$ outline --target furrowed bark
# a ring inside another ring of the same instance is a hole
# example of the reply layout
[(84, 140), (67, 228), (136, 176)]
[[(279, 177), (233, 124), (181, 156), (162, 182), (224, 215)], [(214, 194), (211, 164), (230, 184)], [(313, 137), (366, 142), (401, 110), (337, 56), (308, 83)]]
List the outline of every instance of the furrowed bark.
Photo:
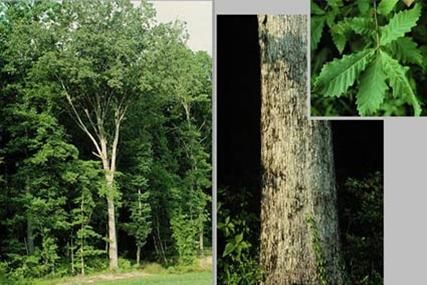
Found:
[(339, 237), (336, 204), (336, 192), (330, 124), (328, 122), (307, 120), (307, 16), (294, 16), (259, 16), (259, 31), (261, 54), (262, 97), (261, 102), (261, 158), (263, 170), (261, 220), (261, 238), (260, 261), (265, 273), (264, 285), (297, 285), (342, 284), (343, 280), (339, 264)]

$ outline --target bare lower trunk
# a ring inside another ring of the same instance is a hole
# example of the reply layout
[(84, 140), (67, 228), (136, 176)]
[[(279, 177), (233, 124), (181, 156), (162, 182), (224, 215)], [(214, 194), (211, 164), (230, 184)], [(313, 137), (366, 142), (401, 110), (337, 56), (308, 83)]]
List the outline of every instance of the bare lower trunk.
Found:
[(137, 245), (136, 258), (136, 263), (138, 267), (140, 264), (140, 258), (141, 250), (141, 246)]
[(108, 208), (108, 214), (109, 236), (109, 266), (110, 270), (114, 270), (118, 268), (118, 253), (116, 232), (115, 217), (115, 209), (114, 202), (112, 197), (108, 197), (110, 198), (107, 198)]
[(81, 266), (81, 275), (85, 275), (85, 267), (84, 258), (84, 254), (83, 247), (81, 247), (81, 256), (80, 260)]
[(116, 232), (115, 211), (113, 181), (113, 174), (107, 172), (106, 176), (107, 186), (107, 192), (108, 190), (107, 196), (108, 218), (109, 248), (108, 246), (109, 258), (109, 270), (116, 270), (118, 267), (118, 254), (117, 239)]
[(204, 248), (203, 240), (204, 240), (203, 230), (203, 226), (199, 235), (199, 248), (200, 252), (203, 252)]
[(326, 122), (309, 121), (307, 117), (307, 16), (260, 16), (259, 21), (261, 54), (262, 58), (261, 153), (261, 158), (263, 170), (261, 218), (261, 247), (260, 260), (265, 273), (264, 285), (293, 285), (297, 284), (312, 285), (326, 284), (339, 285), (343, 283), (341, 272), (339, 266), (339, 243), (336, 204), (336, 194), (330, 125)]

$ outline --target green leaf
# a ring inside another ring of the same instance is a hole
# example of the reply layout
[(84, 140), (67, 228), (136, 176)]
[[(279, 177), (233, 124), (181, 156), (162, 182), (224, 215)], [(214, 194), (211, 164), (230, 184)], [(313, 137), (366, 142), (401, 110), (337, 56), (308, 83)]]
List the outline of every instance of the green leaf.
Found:
[(344, 20), (339, 22), (334, 25), (330, 30), (333, 41), (334, 42), (336, 47), (340, 54), (342, 53), (345, 47), (347, 41), (346, 36), (350, 30), (348, 22), (348, 18)]
[(320, 89), (324, 96), (339, 96), (346, 92), (349, 87), (353, 85), (358, 76), (366, 67), (369, 63), (374, 52), (374, 49), (367, 49), (356, 53), (344, 56), (340, 59), (337, 59), (325, 65), (322, 69), (314, 84), (316, 89)]
[(407, 77), (406, 78), (406, 73), (409, 68), (404, 66), (400, 65), (398, 61), (394, 59), (389, 55), (385, 52), (380, 50), (381, 55), (383, 60), (383, 68), (388, 78), (388, 84), (392, 87), (393, 91), (393, 96), (397, 98), (398, 97), (404, 98), (413, 107), (415, 116), (419, 116), (421, 113), (421, 108)]
[(243, 240), (243, 233), (241, 233), (235, 236), (235, 243), (238, 244)]
[(368, 35), (372, 35), (373, 33), (372, 21), (366, 18), (360, 17), (356, 17), (354, 18), (346, 18), (342, 21), (338, 22), (330, 29), (333, 40), (339, 52), (342, 53), (345, 47), (348, 38), (350, 33), (353, 32), (357, 34), (364, 35), (364, 36)]
[(334, 42), (336, 47), (341, 55), (345, 47), (347, 41), (346, 39), (346, 35), (343, 33), (339, 31), (333, 29), (331, 30), (332, 36), (332, 38)]
[(327, 0), (328, 5), (332, 7), (338, 7), (342, 6), (342, 0)]
[(314, 15), (324, 15), (325, 13), (325, 12), (322, 8), (321, 9), (319, 5), (312, 0), (311, 3), (311, 13)]
[(351, 18), (348, 22), (348, 24), (353, 31), (357, 34), (361, 35), (365, 35), (372, 34), (374, 30), (373, 23), (373, 21), (367, 18), (361, 17), (354, 17), (356, 18)]
[(335, 19), (339, 11), (338, 9), (333, 9), (335, 10), (330, 11), (329, 10), (327, 14), (326, 15), (326, 23), (330, 29), (331, 28), (335, 25)]
[(322, 34), (325, 22), (325, 18), (323, 17), (312, 17), (311, 22), (311, 50), (315, 50), (317, 47), (320, 41)]
[(389, 45), (392, 55), (401, 62), (405, 64), (408, 63), (416, 64), (423, 67), (423, 56), (420, 49), (418, 48), (416, 43), (411, 38), (407, 37), (402, 37), (395, 41), (394, 41)]
[(222, 256), (225, 257), (234, 251), (236, 247), (236, 244), (232, 243), (227, 243)]
[(381, 33), (380, 44), (383, 46), (388, 44), (397, 39), (402, 37), (414, 27), (420, 17), (421, 13), (421, 6), (418, 4), (416, 4), (415, 7), (409, 10), (405, 10), (398, 13), (389, 21), (388, 25), (381, 27)]
[(383, 15), (387, 15), (392, 11), (396, 4), (397, 4), (398, 0), (382, 0), (378, 6), (378, 13), (382, 14)]
[(386, 90), (387, 90), (386, 78), (386, 74), (384, 73), (382, 65), (383, 65), (381, 53), (368, 67), (361, 77), (358, 94), (357, 95), (357, 108), (360, 115), (365, 116), (373, 113), (379, 109), (384, 100)]
[(359, 0), (357, 1), (358, 5), (358, 8), (361, 14), (365, 14), (368, 13), (370, 6), (370, 2), (372, 1), (368, 0)]

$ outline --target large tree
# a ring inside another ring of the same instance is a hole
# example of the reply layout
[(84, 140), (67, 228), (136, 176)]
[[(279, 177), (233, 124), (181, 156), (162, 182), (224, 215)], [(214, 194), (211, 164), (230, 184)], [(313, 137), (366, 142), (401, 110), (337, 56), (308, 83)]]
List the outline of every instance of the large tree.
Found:
[(118, 265), (118, 256), (116, 222), (116, 206), (119, 195), (115, 183), (115, 178), (117, 170), (118, 150), (121, 128), (129, 106), (144, 90), (143, 80), (145, 73), (144, 63), (149, 49), (154, 47), (156, 43), (152, 39), (150, 30), (155, 13), (150, 5), (142, 1), (137, 9), (129, 0), (106, 0), (86, 1), (64, 1), (62, 5), (63, 9), (60, 19), (51, 27), (46, 27), (51, 30), (56, 29), (53, 33), (57, 40), (57, 49), (44, 55), (39, 61), (37, 67), (38, 75), (58, 84), (58, 91), (62, 93), (68, 104), (71, 115), (80, 129), (87, 135), (93, 146), (93, 153), (101, 161), (105, 176), (105, 194), (107, 202), (108, 216), (108, 232), (110, 269), (116, 269)]
[(261, 54), (262, 97), (261, 104), (261, 160), (263, 169), (261, 219), (261, 263), (265, 273), (264, 285), (317, 284), (343, 284), (343, 279), (339, 264), (339, 239), (336, 203), (336, 193), (331, 135), (331, 130), (328, 122), (308, 120), (307, 95), (307, 16), (258, 16)]

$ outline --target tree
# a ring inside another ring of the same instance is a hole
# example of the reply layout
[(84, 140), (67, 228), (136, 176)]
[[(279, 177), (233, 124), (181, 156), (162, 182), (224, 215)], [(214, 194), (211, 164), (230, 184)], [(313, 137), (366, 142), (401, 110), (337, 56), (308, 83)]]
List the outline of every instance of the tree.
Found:
[(203, 191), (210, 186), (210, 173), (209, 156), (203, 142), (208, 138), (208, 134), (202, 132), (209, 119), (194, 115), (198, 112), (202, 111), (209, 101), (210, 82), (209, 61), (207, 54), (199, 53), (194, 54), (183, 45), (178, 45), (176, 52), (179, 55), (177, 65), (186, 72), (177, 73), (174, 90), (176, 90), (176, 112), (180, 119), (175, 123), (179, 139), (177, 143), (178, 149), (177, 154), (183, 162), (181, 166), (182, 172), (182, 184), (171, 190), (171, 224), (178, 251), (180, 263), (189, 263), (193, 262), (197, 252), (197, 242), (201, 250), (203, 241), (203, 226), (206, 219), (205, 210), (209, 196)]
[(85, 1), (63, 1), (64, 10), (59, 27), (55, 27), (58, 40), (56, 50), (45, 54), (39, 61), (37, 68), (45, 71), (44, 77), (58, 84), (58, 89), (64, 96), (70, 108), (70, 112), (76, 123), (89, 138), (94, 148), (93, 154), (100, 159), (105, 175), (105, 193), (108, 211), (108, 229), (110, 270), (118, 268), (118, 256), (116, 222), (116, 206), (119, 195), (115, 183), (115, 179), (117, 168), (118, 150), (121, 127), (129, 106), (143, 91), (141, 81), (144, 71), (145, 54), (150, 43), (149, 30), (154, 11), (149, 4), (142, 2), (139, 8), (135, 8), (130, 1), (122, 0), (98, 0), (89, 2)]
[(326, 122), (308, 120), (307, 97), (307, 18), (303, 16), (259, 16), (259, 26), (261, 57), (262, 94), (261, 105), (261, 159), (263, 171), (261, 217), (261, 263), (265, 273), (264, 285), (315, 284), (343, 284), (343, 279), (339, 264), (339, 239), (336, 203), (336, 195), (330, 125)]
[[(129, 174), (130, 181), (127, 182), (131, 187), (133, 193), (131, 195), (129, 204), (130, 214), (130, 222), (125, 226), (130, 235), (135, 238), (136, 250), (136, 263), (139, 267), (141, 258), (141, 249), (146, 244), (148, 235), (150, 234), (152, 229), (151, 214), (151, 207), (149, 203), (149, 197), (150, 193), (147, 189), (148, 185), (147, 173), (150, 171), (150, 167), (152, 162), (149, 156), (151, 154), (144, 149), (145, 146), (143, 144), (139, 146), (142, 150), (138, 151), (135, 156), (136, 164), (131, 170), (133, 170), (131, 174)], [(137, 145), (135, 149), (138, 149)]]
[[(96, 232), (94, 230), (91, 224), (91, 220), (95, 206), (93, 192), (100, 188), (99, 184), (103, 180), (99, 179), (100, 174), (97, 167), (97, 163), (93, 161), (76, 161), (73, 171), (67, 171), (64, 175), (70, 183), (74, 183), (78, 191), (77, 196), (74, 200), (74, 209), (71, 210), (71, 215), (72, 219), (71, 223), (73, 227), (69, 243), (70, 251), (71, 273), (74, 274), (76, 268), (80, 270), (81, 275), (85, 275), (87, 266), (86, 262), (87, 258), (100, 255), (105, 251), (97, 249), (93, 246), (97, 240), (101, 240), (102, 236)], [(77, 260), (74, 259), (76, 255)]]

